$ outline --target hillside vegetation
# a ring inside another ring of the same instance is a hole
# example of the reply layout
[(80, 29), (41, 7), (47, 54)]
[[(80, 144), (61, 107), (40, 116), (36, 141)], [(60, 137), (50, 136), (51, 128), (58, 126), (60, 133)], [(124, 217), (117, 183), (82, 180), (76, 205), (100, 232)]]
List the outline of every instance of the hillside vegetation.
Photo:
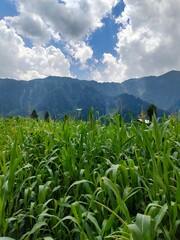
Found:
[(72, 119), (56, 122), (52, 121), (48, 122), (22, 118), (0, 119), (0, 130), (1, 134), (0, 143), (0, 236), (10, 237), (17, 240), (28, 240), (33, 239), (40, 240), (62, 240), (72, 239), (81, 240), (126, 239), (141, 240), (165, 239), (172, 240), (179, 239), (180, 233), (180, 128), (180, 119), (172, 117), (168, 119), (162, 119), (161, 124), (154, 118), (149, 126), (142, 123), (125, 124), (120, 115), (116, 114), (111, 118), (96, 119), (93, 112), (90, 112), (88, 122), (76, 121)]
[(129, 111), (134, 118), (138, 116), (141, 113), (142, 109), (146, 110), (148, 105), (153, 104), (157, 106), (158, 110), (158, 116), (163, 116), (163, 114), (166, 110), (166, 114), (173, 113), (180, 110), (180, 97), (179, 93), (180, 85), (180, 72), (176, 71), (172, 71), (158, 77), (153, 76), (149, 77), (145, 77), (138, 79), (130, 79), (121, 83), (99, 83), (95, 81), (90, 81), (74, 79), (66, 77), (55, 77), (51, 76), (43, 79), (36, 79), (29, 81), (19, 81), (11, 79), (0, 79), (0, 116), (7, 117), (18, 116), (16, 115), (28, 117), (34, 108), (42, 115), (44, 111), (48, 111), (51, 116), (56, 116), (59, 120), (66, 113), (67, 113), (74, 117), (77, 109), (82, 108), (82, 115), (86, 120), (90, 107), (92, 107), (102, 115), (111, 114), (119, 110), (125, 116)]

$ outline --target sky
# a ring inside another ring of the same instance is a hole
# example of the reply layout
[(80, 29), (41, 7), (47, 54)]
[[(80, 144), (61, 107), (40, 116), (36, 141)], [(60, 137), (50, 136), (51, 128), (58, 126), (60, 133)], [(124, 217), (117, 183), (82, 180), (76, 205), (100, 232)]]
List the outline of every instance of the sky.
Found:
[(122, 82), (130, 78), (154, 75), (160, 75), (171, 70), (180, 70), (180, 0), (0, 0), (0, 77), (28, 80), (36, 78), (43, 78), (49, 76), (64, 76), (101, 82)]

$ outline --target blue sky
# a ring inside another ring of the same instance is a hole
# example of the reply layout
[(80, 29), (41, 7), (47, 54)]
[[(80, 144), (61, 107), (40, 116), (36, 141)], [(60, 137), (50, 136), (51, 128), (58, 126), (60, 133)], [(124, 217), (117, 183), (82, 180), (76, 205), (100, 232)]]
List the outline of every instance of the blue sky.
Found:
[(139, 77), (147, 75), (159, 75), (173, 69), (180, 70), (180, 60), (179, 56), (180, 52), (179, 40), (180, 36), (179, 17), (180, 5), (179, 0), (162, 1), (150, 0), (67, 0), (62, 1), (54, 0), (0, 0), (0, 77), (4, 77), (29, 80), (35, 78), (42, 78), (50, 75), (63, 76), (68, 76), (88, 80), (92, 79), (102, 82), (121, 82), (132, 77)]
[(6, 16), (13, 16), (17, 14), (16, 7), (10, 0), (2, 0), (0, 3), (0, 19), (1, 19)]

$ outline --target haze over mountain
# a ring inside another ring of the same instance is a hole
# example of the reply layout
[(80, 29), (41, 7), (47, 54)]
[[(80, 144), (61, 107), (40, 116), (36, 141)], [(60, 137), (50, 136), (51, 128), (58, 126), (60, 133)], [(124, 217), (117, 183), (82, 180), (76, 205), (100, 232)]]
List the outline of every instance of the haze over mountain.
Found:
[(145, 77), (138, 79), (131, 79), (122, 83), (122, 85), (124, 88), (128, 93), (138, 97), (148, 102), (153, 103), (159, 107), (160, 108), (168, 110), (172, 109), (172, 111), (175, 110), (173, 106), (179, 99), (180, 101), (180, 72), (178, 71), (171, 71), (169, 72), (164, 74), (158, 77), (153, 76)]
[[(99, 83), (95, 81), (91, 81), (81, 80), (64, 77), (55, 77), (51, 76), (43, 79), (36, 79), (29, 81), (19, 81), (11, 79), (0, 79), (0, 115), (5, 117), (18, 115), (29, 116), (33, 109), (42, 114), (47, 111), (53, 116), (61, 117), (66, 113), (74, 115), (77, 114), (77, 108), (82, 108), (82, 115), (85, 117), (88, 113), (91, 106), (102, 115), (119, 111), (126, 115), (130, 113), (136, 118), (141, 112), (143, 108), (144, 112), (150, 104), (154, 104), (159, 108), (171, 112), (176, 111), (180, 109), (180, 96), (179, 92), (180, 88), (180, 71), (172, 71), (158, 77), (153, 76), (140, 78), (141, 79), (130, 79), (122, 83)], [(158, 112), (162, 115), (163, 111)]]

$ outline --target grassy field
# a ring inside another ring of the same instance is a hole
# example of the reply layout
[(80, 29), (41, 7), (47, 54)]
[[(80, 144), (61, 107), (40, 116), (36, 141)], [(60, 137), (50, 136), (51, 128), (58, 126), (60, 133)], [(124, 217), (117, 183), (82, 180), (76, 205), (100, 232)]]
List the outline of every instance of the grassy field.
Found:
[(0, 119), (0, 237), (10, 237), (17, 240), (75, 240), (127, 239), (140, 240), (166, 239), (170, 240), (179, 239), (180, 233), (180, 119), (174, 117), (163, 119), (160, 123), (154, 118), (150, 126), (135, 122), (130, 124), (125, 123), (117, 113), (111, 118), (104, 117), (102, 121), (94, 119), (92, 113), (87, 122), (71, 120), (56, 122), (52, 121), (48, 122), (20, 118)]

